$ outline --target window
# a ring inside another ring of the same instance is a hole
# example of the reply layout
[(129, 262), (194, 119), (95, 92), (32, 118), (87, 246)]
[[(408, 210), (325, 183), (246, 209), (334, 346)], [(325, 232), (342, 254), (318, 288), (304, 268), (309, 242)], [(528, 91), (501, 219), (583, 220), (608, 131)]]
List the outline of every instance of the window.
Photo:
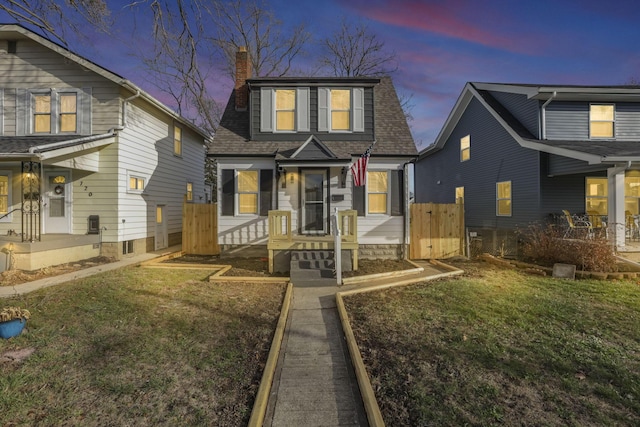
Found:
[(386, 214), (387, 212), (388, 175), (386, 171), (367, 171), (368, 213), (373, 214)]
[(629, 211), (632, 215), (636, 215), (640, 214), (640, 171), (627, 171), (625, 178), (625, 211)]
[(591, 104), (590, 107), (590, 138), (614, 138), (614, 105)]
[(497, 201), (497, 216), (511, 216), (512, 211), (511, 186), (511, 181), (506, 181), (504, 182), (498, 182), (496, 187)]
[(591, 177), (586, 177), (586, 202), (585, 204), (587, 212), (591, 211), (595, 211), (600, 215), (607, 215), (608, 203), (607, 198), (608, 194), (607, 183), (607, 178)]
[(135, 193), (142, 193), (144, 189), (145, 185), (145, 179), (142, 177), (133, 175), (129, 175), (129, 181), (128, 192)]
[(122, 254), (124, 255), (129, 254), (134, 252), (134, 242), (133, 240), (129, 240), (127, 241), (123, 241), (122, 244)]
[(237, 191), (238, 193), (238, 214), (258, 214), (258, 170), (247, 170), (245, 171), (238, 171)]
[(276, 131), (295, 131), (295, 118), (296, 96), (296, 91), (293, 89), (279, 89), (275, 91), (275, 111)]
[[(0, 216), (8, 215), (10, 204), (10, 182), (11, 182), (9, 173), (0, 171)], [(11, 220), (7, 217), (0, 219), (0, 221), (7, 221)]]
[(470, 159), (470, 135), (468, 135), (460, 139), (460, 160), (461, 162), (466, 161)]
[(182, 131), (180, 127), (176, 126), (174, 126), (174, 155), (179, 156), (183, 155), (182, 154)]
[(455, 199), (457, 204), (464, 204), (464, 187), (456, 187), (455, 190)]
[(33, 95), (33, 100), (34, 106), (33, 110), (34, 114), (33, 121), (33, 129), (34, 133), (51, 133), (51, 94), (42, 95), (44, 94)]
[(77, 132), (77, 95), (74, 93), (63, 93), (59, 95), (60, 103), (60, 112), (59, 116), (60, 122), (60, 132), (69, 132), (73, 133)]
[(331, 131), (347, 131), (351, 129), (350, 123), (351, 109), (351, 91), (346, 89), (330, 89), (331, 121)]
[(187, 201), (193, 201), (193, 183), (189, 182), (187, 182), (186, 187), (186, 197)]

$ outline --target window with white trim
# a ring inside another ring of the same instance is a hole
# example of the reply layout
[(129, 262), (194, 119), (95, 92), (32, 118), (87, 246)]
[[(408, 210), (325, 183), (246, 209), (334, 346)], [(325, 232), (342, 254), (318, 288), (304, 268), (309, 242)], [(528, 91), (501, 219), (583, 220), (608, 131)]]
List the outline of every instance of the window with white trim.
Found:
[(613, 138), (615, 134), (615, 107), (611, 104), (590, 104), (590, 114), (589, 118), (590, 122), (590, 130), (589, 128), (590, 138)]
[(186, 185), (186, 200), (189, 201), (193, 201), (193, 183), (191, 182), (187, 182)]
[(386, 214), (388, 211), (388, 191), (389, 187), (388, 176), (388, 171), (367, 171), (367, 212), (370, 214)]
[(585, 210), (587, 213), (591, 211), (596, 212), (600, 215), (607, 215), (608, 203), (608, 185), (606, 177), (586, 177), (586, 187), (585, 192), (586, 196), (585, 205)]
[(464, 204), (464, 187), (456, 187), (455, 190), (455, 198), (456, 204)]
[(258, 214), (258, 209), (259, 181), (258, 170), (242, 170), (237, 172), (238, 214)]
[(498, 182), (496, 185), (496, 216), (512, 216), (512, 190), (511, 181), (505, 181), (503, 182)]
[(460, 161), (462, 162), (466, 161), (470, 159), (470, 135), (466, 135), (466, 136), (460, 139)]
[(127, 193), (141, 193), (144, 191), (146, 180), (143, 176), (132, 173), (128, 173), (128, 182)]
[(182, 156), (182, 129), (178, 126), (174, 126), (174, 155), (178, 156)]
[(351, 130), (351, 91), (347, 89), (330, 89), (330, 127), (331, 131), (347, 131)]
[(277, 89), (274, 91), (275, 95), (275, 131), (295, 131), (296, 127), (295, 125), (296, 101), (296, 89)]

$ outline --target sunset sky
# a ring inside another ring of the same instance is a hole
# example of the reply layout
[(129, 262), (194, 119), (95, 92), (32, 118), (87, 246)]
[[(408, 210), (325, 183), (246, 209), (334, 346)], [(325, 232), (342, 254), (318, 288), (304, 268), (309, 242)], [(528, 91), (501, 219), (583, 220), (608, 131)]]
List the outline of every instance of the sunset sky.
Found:
[[(419, 150), (433, 142), (462, 89), (466, 81), (593, 85), (618, 85), (640, 80), (640, 6), (632, 0), (612, 0), (607, 2), (587, 0), (546, 0), (524, 1), (496, 0), (441, 0), (437, 1), (403, 0), (270, 0), (265, 3), (287, 27), (303, 22), (316, 41), (339, 27), (341, 16), (351, 21), (363, 21), (397, 56), (400, 66), (392, 77), (399, 93), (412, 96), (414, 120), (410, 124)], [(168, 98), (140, 79), (140, 67), (132, 53), (132, 49), (143, 47), (146, 42), (143, 38), (131, 39), (133, 27), (140, 33), (149, 24), (145, 18), (117, 8), (129, 2), (122, 0), (109, 2), (116, 7), (116, 39), (101, 35), (90, 35), (91, 44), (71, 44), (71, 49), (134, 82), (170, 105)], [(218, 101), (225, 102), (233, 84), (227, 79), (213, 76), (212, 81)], [(315, 47), (310, 45), (306, 56), (297, 64), (303, 69), (313, 63)], [(0, 15), (0, 22), (10, 22), (4, 16)]]

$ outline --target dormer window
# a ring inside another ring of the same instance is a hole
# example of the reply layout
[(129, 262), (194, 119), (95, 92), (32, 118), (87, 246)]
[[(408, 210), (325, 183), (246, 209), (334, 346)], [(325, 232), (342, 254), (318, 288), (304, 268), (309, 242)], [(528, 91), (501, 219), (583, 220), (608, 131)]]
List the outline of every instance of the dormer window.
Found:
[(614, 124), (615, 112), (614, 105), (610, 104), (590, 104), (590, 138), (614, 138)]
[(318, 88), (318, 131), (335, 132), (364, 132), (364, 88)]
[(295, 122), (296, 100), (296, 91), (292, 89), (279, 89), (275, 91), (275, 111), (276, 131), (295, 131)]
[(331, 131), (347, 131), (351, 130), (350, 124), (351, 108), (351, 94), (350, 90), (340, 89), (334, 89), (330, 91), (331, 109)]

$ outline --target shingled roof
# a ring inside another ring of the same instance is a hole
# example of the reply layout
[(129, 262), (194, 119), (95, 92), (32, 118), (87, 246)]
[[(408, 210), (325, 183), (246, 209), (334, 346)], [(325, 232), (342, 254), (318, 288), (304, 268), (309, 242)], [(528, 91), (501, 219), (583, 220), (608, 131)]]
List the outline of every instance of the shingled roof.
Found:
[[(274, 157), (279, 160), (289, 159), (309, 138), (310, 133), (301, 133), (298, 141), (278, 141), (275, 134), (273, 140), (263, 141), (254, 141), (250, 139), (249, 131), (250, 123), (250, 111), (235, 111), (235, 89), (231, 94), (220, 124), (212, 143), (209, 148), (209, 156), (214, 157), (232, 156), (243, 157)], [(383, 77), (374, 87), (374, 129), (376, 144), (370, 157), (385, 156), (392, 156), (409, 157), (417, 155), (415, 144), (392, 82), (389, 77)], [(313, 134), (321, 142), (340, 160), (351, 160), (352, 156), (360, 155), (370, 146), (373, 141), (324, 141), (321, 134)], [(300, 78), (300, 82), (311, 79)], [(287, 80), (292, 81), (289, 76)]]

